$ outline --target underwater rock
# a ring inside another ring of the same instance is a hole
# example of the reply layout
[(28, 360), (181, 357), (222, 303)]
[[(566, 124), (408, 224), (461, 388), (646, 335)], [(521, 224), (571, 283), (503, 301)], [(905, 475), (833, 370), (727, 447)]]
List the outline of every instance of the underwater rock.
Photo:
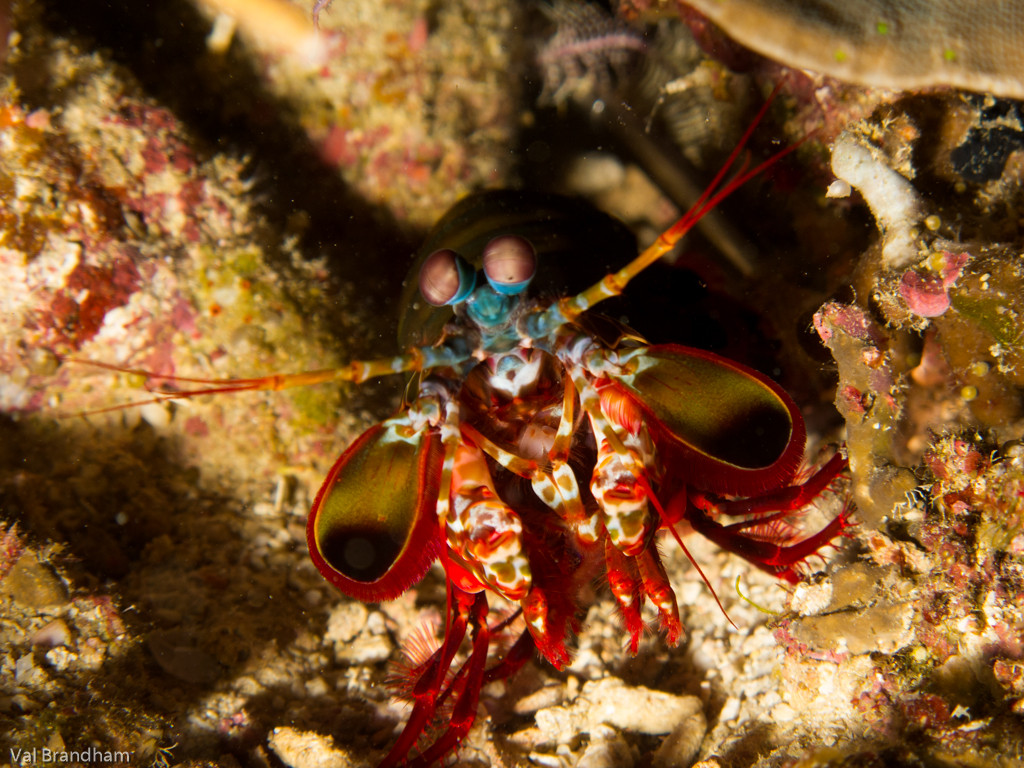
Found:
[[(930, 2), (871, 0), (823, 0), (811, 4), (797, 0), (690, 0), (685, 4), (699, 10), (742, 45), (792, 68), (812, 70), (865, 86), (905, 90), (948, 86), (1018, 98), (1024, 97), (1024, 81), (1019, 76), (1024, 67), (1024, 54), (1019, 44), (1019, 34), (1024, 25), (1024, 2), (978, 3), (968, 11), (959, 0), (934, 0)], [(681, 4), (646, 0), (627, 0), (635, 11), (654, 5), (671, 6)]]
[[(834, 143), (832, 163), (836, 173), (859, 190), (874, 214), (879, 231), (879, 242), (861, 259), (858, 281), (902, 345), (914, 334), (929, 329), (927, 348), (942, 355), (942, 367), (932, 365), (930, 374), (920, 370), (915, 381), (921, 384), (928, 375), (931, 387), (943, 387), (960, 398), (977, 423), (985, 427), (1006, 430), (1002, 440), (1017, 435), (1014, 425), (1024, 414), (1019, 367), (1024, 326), (1024, 270), (1015, 244), (984, 241), (986, 216), (996, 216), (998, 208), (979, 190), (976, 203), (979, 212), (952, 209), (941, 194), (927, 200), (911, 181), (930, 169), (917, 166), (925, 139), (905, 115), (887, 115), (883, 120), (863, 121), (851, 127)], [(935, 167), (948, 169), (957, 148), (930, 149)], [(897, 374), (904, 374), (914, 365), (900, 353)], [(956, 215), (964, 221), (955, 232), (943, 222)], [(1015, 171), (1007, 170), (1007, 187), (1006, 195), (1013, 195)], [(964, 181), (956, 181), (946, 193), (956, 195)], [(951, 239), (965, 228), (969, 236), (962, 240)], [(975, 125), (984, 109), (975, 108)]]
[(969, 183), (982, 184), (998, 179), (1004, 172), (1007, 160), (1012, 153), (1024, 148), (1024, 127), (1022, 123), (1021, 106), (1019, 102), (973, 94), (968, 96), (968, 101), (978, 109), (978, 118), (976, 123), (970, 126), (962, 142), (950, 150), (949, 157), (952, 168), (959, 176)]
[(4, 595), (25, 608), (40, 611), (46, 609), (54, 609), (68, 602), (68, 593), (65, 586), (46, 565), (40, 562), (34, 554), (27, 553), (22, 555), (6, 573), (0, 581), (0, 595)]
[(305, 132), (317, 146), (324, 161), (336, 167), (343, 181), (362, 198), (385, 206), (402, 220), (428, 227), (461, 197), (475, 189), (508, 184), (512, 154), (506, 150), (514, 142), (519, 116), (515, 108), (522, 85), (514, 58), (518, 51), (517, 29), (522, 23), (519, 5), (495, 0), (433, 4), (419, 0), (406, 3), (378, 3), (354, 9), (350, 3), (336, 3), (319, 14), (320, 34), (326, 52), (323, 65), (314, 72), (294, 66), (288, 57), (263, 55), (261, 72), (269, 89), (287, 101)]
[(899, 437), (898, 425), (902, 414), (900, 377), (887, 350), (888, 338), (865, 312), (856, 306), (828, 303), (814, 315), (814, 325), (821, 339), (832, 353), (840, 373), (835, 406), (847, 421), (846, 446), (853, 482), (852, 489), (860, 517), (869, 524), (876, 525), (917, 486), (917, 481), (912, 473), (898, 464), (896, 443)]
[[(146, 96), (130, 75), (99, 54), (81, 54), (69, 40), (46, 36), (34, 20), (28, 20), (8, 62), (23, 93), (12, 87), (0, 94), (0, 187), (9, 193), (0, 209), (0, 303), (4, 308), (0, 322), (0, 407), (10, 413), (36, 413), (47, 408), (68, 415), (147, 398), (139, 380), (64, 361), (68, 356), (151, 370), (161, 374), (215, 375), (239, 363), (248, 371), (321, 366), (337, 356), (328, 349), (324, 295), (333, 292), (323, 262), (298, 257), (294, 233), (271, 226), (257, 210), (243, 160), (210, 152), (175, 113)], [(246, 475), (275, 476), (276, 468), (264, 463), (283, 441), (319, 462), (327, 419), (335, 432), (340, 420), (338, 392), (304, 393), (290, 403), (273, 432), (257, 426), (247, 405), (245, 417), (228, 415), (232, 398), (221, 399), (211, 411), (195, 402), (176, 415), (182, 454), (200, 458), (208, 471), (227, 468), (244, 453)], [(147, 408), (93, 416), (93, 424), (129, 421), (167, 430), (176, 410), (163, 402)], [(246, 445), (234, 451), (218, 432), (224, 422), (238, 430), (255, 429)], [(38, 83), (32, 73), (48, 60), (60, 61), (48, 82)], [(108, 546), (114, 576), (123, 557)], [(30, 111), (19, 100), (36, 103)]]

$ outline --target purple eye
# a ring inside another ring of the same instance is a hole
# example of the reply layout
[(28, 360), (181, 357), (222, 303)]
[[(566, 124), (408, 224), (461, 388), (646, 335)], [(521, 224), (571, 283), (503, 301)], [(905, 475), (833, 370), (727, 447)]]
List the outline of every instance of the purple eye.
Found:
[(419, 273), (419, 286), (421, 294), (428, 303), (434, 306), (442, 306), (456, 304), (465, 300), (474, 289), (476, 280), (475, 273), (465, 260), (449, 248), (433, 252), (424, 262)]
[(485, 248), (483, 255), (483, 269), (489, 284), (497, 292), (506, 295), (515, 295), (521, 293), (528, 286), (536, 271), (536, 254), (530, 242), (520, 236), (508, 235), (492, 239)]

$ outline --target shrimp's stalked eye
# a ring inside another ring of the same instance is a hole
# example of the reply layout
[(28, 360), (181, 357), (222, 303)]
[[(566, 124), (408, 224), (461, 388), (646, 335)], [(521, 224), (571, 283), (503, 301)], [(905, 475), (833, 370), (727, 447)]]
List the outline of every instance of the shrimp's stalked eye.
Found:
[(468, 298), (475, 287), (476, 279), (475, 271), (461, 256), (449, 249), (441, 249), (431, 254), (422, 265), (419, 276), (419, 288), (424, 299), (433, 306), (441, 306), (458, 304)]
[(483, 270), (489, 284), (495, 291), (504, 295), (516, 295), (525, 290), (536, 273), (537, 261), (535, 250), (531, 243), (524, 238), (513, 235), (507, 235), (494, 238), (486, 245), (483, 255)]

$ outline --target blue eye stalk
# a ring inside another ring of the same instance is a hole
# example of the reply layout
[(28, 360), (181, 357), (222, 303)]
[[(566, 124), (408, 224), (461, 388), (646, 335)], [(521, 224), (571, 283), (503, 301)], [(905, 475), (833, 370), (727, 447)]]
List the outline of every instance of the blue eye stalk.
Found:
[(512, 235), (507, 235), (494, 238), (485, 247), (483, 255), (483, 270), (488, 283), (498, 293), (511, 296), (518, 295), (527, 288), (537, 271), (537, 258), (535, 250), (531, 243), (523, 237)]
[(476, 274), (471, 265), (462, 257), (450, 249), (441, 249), (432, 253), (422, 265), (419, 276), (420, 293), (429, 304), (436, 307), (456, 305), (466, 300), (472, 293), (476, 285)]
[(483, 272), (488, 286), (477, 286), (477, 275), (465, 259), (450, 249), (442, 249), (434, 252), (424, 262), (419, 275), (420, 292), (426, 301), (433, 306), (452, 306), (465, 303), (468, 316), (481, 327), (492, 328), (507, 321), (517, 301), (517, 297), (526, 290), (537, 271), (537, 259), (535, 249), (527, 239), (513, 235), (506, 235), (492, 239), (483, 250)]

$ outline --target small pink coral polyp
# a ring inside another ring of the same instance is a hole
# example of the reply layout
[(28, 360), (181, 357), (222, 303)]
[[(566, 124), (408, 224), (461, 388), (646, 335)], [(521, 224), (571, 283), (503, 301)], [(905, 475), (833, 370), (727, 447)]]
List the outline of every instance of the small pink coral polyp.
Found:
[(900, 293), (912, 313), (928, 318), (941, 316), (950, 306), (948, 291), (962, 274), (963, 268), (970, 259), (969, 255), (964, 253), (958, 254), (943, 252), (940, 257), (942, 262), (940, 274), (923, 274), (912, 269), (907, 271), (901, 279)]
[(912, 313), (928, 318), (941, 316), (950, 307), (950, 300), (944, 282), (939, 275), (925, 275), (913, 270), (908, 270), (902, 277), (900, 285), (900, 293)]

